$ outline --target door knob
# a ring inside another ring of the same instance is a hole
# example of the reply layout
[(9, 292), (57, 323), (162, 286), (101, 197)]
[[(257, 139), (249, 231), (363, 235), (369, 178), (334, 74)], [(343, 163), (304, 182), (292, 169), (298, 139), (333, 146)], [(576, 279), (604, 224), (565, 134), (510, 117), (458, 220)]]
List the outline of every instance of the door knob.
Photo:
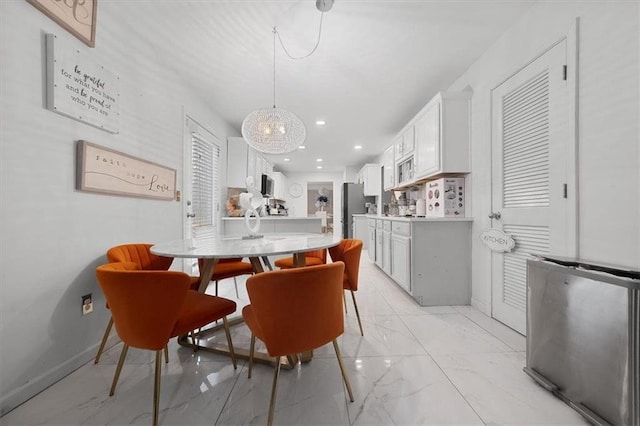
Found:
[(196, 216), (196, 214), (194, 213), (187, 213), (187, 218), (195, 218)]
[(501, 213), (499, 212), (493, 212), (488, 216), (491, 220), (492, 219), (500, 220), (501, 218)]

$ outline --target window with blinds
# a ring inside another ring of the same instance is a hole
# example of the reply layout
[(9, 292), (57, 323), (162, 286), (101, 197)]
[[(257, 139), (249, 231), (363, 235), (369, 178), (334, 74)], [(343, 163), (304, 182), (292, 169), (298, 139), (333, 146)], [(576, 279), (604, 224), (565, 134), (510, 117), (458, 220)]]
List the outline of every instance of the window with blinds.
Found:
[(196, 239), (211, 237), (217, 233), (218, 211), (215, 200), (219, 199), (220, 190), (218, 181), (220, 148), (215, 142), (198, 133), (192, 131), (192, 211), (195, 216), (192, 223), (192, 237)]

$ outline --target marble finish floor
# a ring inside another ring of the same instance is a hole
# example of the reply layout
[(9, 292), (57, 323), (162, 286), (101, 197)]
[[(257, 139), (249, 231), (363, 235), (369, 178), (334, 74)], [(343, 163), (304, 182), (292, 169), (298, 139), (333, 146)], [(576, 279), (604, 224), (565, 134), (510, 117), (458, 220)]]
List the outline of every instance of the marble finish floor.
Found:
[[(332, 345), (316, 349), (312, 362), (281, 372), (275, 423), (290, 425), (483, 425), (570, 425), (587, 424), (580, 415), (532, 381), (522, 370), (525, 363), (525, 337), (469, 306), (420, 307), (371, 262), (364, 252), (361, 264), (360, 289), (356, 294), (363, 322), (365, 337), (360, 335), (351, 300), (348, 296), (345, 333), (339, 340), (356, 401), (348, 401)], [(241, 360), (236, 371), (227, 357), (179, 346), (174, 339), (169, 345), (170, 361), (163, 366), (159, 421), (160, 425), (241, 425), (266, 423), (273, 373), (273, 367), (256, 364), (252, 379), (247, 379), (247, 364)], [(121, 347), (115, 334), (110, 341), (112, 345), (97, 366), (90, 362), (0, 419), (0, 425), (106, 425), (151, 424), (153, 354), (131, 348), (115, 395), (109, 398), (108, 392)], [(245, 325), (233, 327), (234, 346), (248, 348), (250, 334)], [(235, 299), (232, 279), (220, 283), (221, 294)], [(249, 299), (242, 292), (244, 280), (239, 278), (240, 296), (238, 314)]]

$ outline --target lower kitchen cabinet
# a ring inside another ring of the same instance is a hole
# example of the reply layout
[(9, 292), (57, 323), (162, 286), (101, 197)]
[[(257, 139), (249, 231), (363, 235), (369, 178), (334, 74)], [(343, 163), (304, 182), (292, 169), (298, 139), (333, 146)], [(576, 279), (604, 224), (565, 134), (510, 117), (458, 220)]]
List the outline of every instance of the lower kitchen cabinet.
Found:
[(383, 229), (382, 234), (382, 267), (383, 271), (390, 275), (391, 273), (391, 265), (392, 260), (391, 252), (392, 254), (391, 239), (391, 232)]
[[(422, 306), (466, 305), (470, 303), (471, 291), (471, 219), (461, 218), (424, 219), (386, 218), (377, 230), (376, 239), (378, 250), (375, 263)], [(385, 233), (388, 234), (389, 244), (385, 246)], [(382, 229), (388, 222), (387, 231)], [(381, 249), (383, 256), (379, 255)], [(389, 258), (389, 263), (384, 262)], [(387, 248), (388, 254), (384, 253)]]
[(368, 234), (368, 249), (367, 247), (368, 255), (370, 260), (375, 263), (376, 259), (376, 220), (374, 219), (368, 219), (368, 228), (367, 226)]
[(391, 251), (393, 254), (391, 268), (391, 277), (402, 287), (408, 292), (411, 293), (411, 283), (410, 279), (411, 269), (411, 239), (412, 238), (400, 235), (393, 235), (391, 238)]
[(376, 220), (376, 228), (375, 232), (376, 240), (376, 245), (375, 262), (377, 266), (383, 269), (383, 239), (382, 220)]
[(361, 240), (363, 243), (363, 249), (367, 250), (369, 249), (368, 232), (368, 220), (367, 216), (358, 214), (353, 214), (353, 238)]

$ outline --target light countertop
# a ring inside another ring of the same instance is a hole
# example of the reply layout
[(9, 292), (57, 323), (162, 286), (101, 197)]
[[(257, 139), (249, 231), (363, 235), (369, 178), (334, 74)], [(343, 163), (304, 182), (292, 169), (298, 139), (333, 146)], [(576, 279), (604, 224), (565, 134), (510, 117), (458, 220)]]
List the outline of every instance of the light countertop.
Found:
[[(261, 216), (260, 219), (263, 220), (321, 220), (321, 218), (314, 216), (305, 217), (285, 216), (280, 216), (275, 215), (271, 216)], [(222, 220), (233, 220), (231, 221), (240, 220), (244, 220), (244, 215), (239, 217), (222, 217)]]
[(443, 221), (473, 221), (473, 218), (469, 217), (413, 217), (387, 216), (383, 216), (364, 214), (354, 214), (351, 216), (358, 217), (364, 217), (374, 219), (387, 220), (409, 222), (420, 222)]

